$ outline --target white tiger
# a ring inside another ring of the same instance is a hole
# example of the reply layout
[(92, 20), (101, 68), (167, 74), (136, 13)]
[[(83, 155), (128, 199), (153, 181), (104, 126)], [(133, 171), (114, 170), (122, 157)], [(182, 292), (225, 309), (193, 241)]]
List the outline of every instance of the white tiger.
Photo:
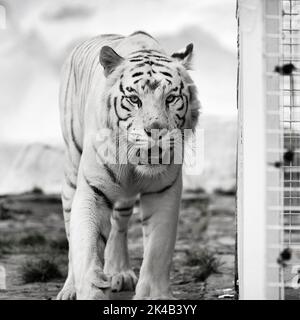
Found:
[[(61, 124), (66, 148), (65, 173), (62, 196), (65, 226), (69, 244), (69, 258), (68, 275), (63, 288), (58, 295), (57, 299), (108, 299), (110, 291), (133, 290), (136, 286), (135, 299), (172, 299), (169, 277), (175, 241), (182, 186), (182, 165), (174, 163), (174, 147), (182, 135), (183, 129), (194, 129), (198, 118), (199, 108), (195, 86), (187, 71), (192, 56), (193, 44), (188, 45), (184, 51), (168, 56), (156, 40), (146, 33), (139, 31), (127, 37), (116, 35), (103, 35), (92, 38), (75, 48), (64, 65), (60, 95)], [(140, 197), (144, 252), (139, 281), (130, 267), (127, 244), (127, 227), (137, 196)], [(144, 151), (149, 149), (149, 142), (155, 141), (160, 147), (157, 154), (146, 156)], [(171, 163), (162, 162), (166, 154)], [(181, 134), (171, 135), (175, 128)], [(127, 158), (127, 164), (122, 162), (124, 154)], [(105, 137), (104, 131), (113, 133)], [(142, 162), (147, 158), (150, 163)]]

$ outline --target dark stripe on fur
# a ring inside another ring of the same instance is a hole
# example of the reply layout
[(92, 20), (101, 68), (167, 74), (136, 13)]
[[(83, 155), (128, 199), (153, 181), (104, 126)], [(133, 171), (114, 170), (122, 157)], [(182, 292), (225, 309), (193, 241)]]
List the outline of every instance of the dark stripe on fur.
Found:
[(184, 85), (183, 81), (181, 81), (180, 86), (180, 92), (181, 94), (184, 87)]
[(119, 182), (112, 169), (105, 163), (103, 164), (106, 171), (113, 182), (114, 183), (120, 184), (119, 183)]
[(130, 72), (136, 70), (138, 68), (146, 66), (144, 65), (149, 63), (148, 62), (148, 61), (144, 62), (143, 62), (136, 65), (134, 67), (130, 69)]
[(133, 122), (129, 123), (127, 126), (127, 130), (129, 130), (133, 124)]
[(185, 116), (181, 117), (177, 114), (175, 115), (179, 120), (183, 120), (185, 118), (183, 117)]
[(142, 218), (141, 221), (142, 225), (146, 225), (148, 221), (149, 221), (152, 216), (153, 215), (149, 215), (149, 216)]
[(73, 183), (67, 175), (65, 175), (65, 177), (67, 185), (74, 189), (76, 189), (77, 185)]
[(130, 109), (123, 105), (123, 103), (121, 103), (121, 108), (129, 112), (132, 111)]
[(152, 56), (156, 59), (155, 60), (168, 63), (171, 63), (172, 61), (162, 56), (154, 56), (154, 55)]
[(171, 63), (171, 61), (167, 60), (168, 59), (156, 58), (156, 61), (160, 62)]
[(104, 234), (100, 232), (99, 235), (104, 244), (106, 245), (107, 241), (107, 239), (105, 235), (102, 235)]
[(114, 107), (116, 115), (118, 119), (117, 125), (119, 128), (119, 122), (121, 121), (125, 121), (129, 119), (131, 117), (129, 116), (125, 118), (121, 118), (118, 113), (117, 108), (117, 97), (115, 97), (114, 100)]
[(154, 194), (160, 194), (166, 191), (172, 187), (175, 183), (177, 181), (178, 175), (178, 173), (176, 177), (174, 180), (171, 184), (166, 186), (166, 187), (163, 188), (158, 191), (157, 191), (142, 193), (142, 196)]
[(147, 192), (142, 194), (143, 196), (145, 195), (158, 194), (162, 193), (166, 191), (173, 186), (174, 182), (173, 183), (165, 187), (158, 191), (151, 192)]
[(133, 74), (132, 77), (135, 77), (140, 76), (144, 74), (143, 72), (137, 72)]
[(107, 109), (110, 110), (111, 108), (111, 95), (109, 95), (107, 101)]
[(111, 200), (106, 196), (104, 192), (95, 186), (90, 183), (86, 177), (85, 178), (85, 179), (87, 183), (92, 190), (95, 194), (103, 199), (106, 205), (109, 209), (113, 209), (113, 204)]
[(119, 88), (121, 92), (125, 95), (125, 92), (121, 81), (119, 87)]
[(160, 71), (160, 73), (166, 76), (173, 78), (173, 76), (169, 73), (168, 72)]
[(141, 62), (144, 60), (142, 59), (130, 59), (129, 62)]
[(165, 65), (155, 62), (153, 64), (154, 66), (163, 67), (169, 69), (171, 69)]
[(143, 55), (139, 54), (141, 55), (136, 55), (130, 58), (131, 59), (143, 59), (147, 56)]
[(149, 54), (148, 57), (152, 57), (160, 59), (165, 59), (169, 61), (170, 63), (171, 61), (172, 60), (168, 60), (164, 55), (153, 54)]
[(182, 107), (180, 107), (176, 110), (179, 111), (183, 110), (183, 109), (185, 106), (184, 102), (181, 106)]
[(136, 92), (137, 94), (137, 92), (134, 88), (130, 87), (126, 87), (126, 90), (129, 92)]

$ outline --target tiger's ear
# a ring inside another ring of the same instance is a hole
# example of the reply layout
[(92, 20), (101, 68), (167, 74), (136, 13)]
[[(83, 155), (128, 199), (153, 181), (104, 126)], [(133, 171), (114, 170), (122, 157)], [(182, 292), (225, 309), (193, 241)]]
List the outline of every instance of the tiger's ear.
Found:
[(190, 44), (186, 46), (187, 47), (182, 50), (181, 50), (178, 52), (172, 54), (171, 57), (176, 59), (184, 65), (186, 69), (190, 69), (190, 66), (193, 53), (193, 45), (191, 42)]
[(103, 66), (104, 70), (105, 76), (107, 76), (112, 73), (115, 69), (124, 59), (115, 52), (111, 47), (107, 46), (103, 46), (101, 49), (100, 54), (100, 64)]

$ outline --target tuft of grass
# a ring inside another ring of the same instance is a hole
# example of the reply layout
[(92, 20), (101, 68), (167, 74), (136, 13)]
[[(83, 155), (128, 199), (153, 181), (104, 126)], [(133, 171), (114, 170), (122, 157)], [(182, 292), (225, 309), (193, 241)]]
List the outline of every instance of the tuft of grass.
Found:
[(205, 249), (204, 250), (196, 251), (195, 250), (186, 252), (187, 259), (186, 261), (186, 265), (193, 267), (197, 266), (198, 267), (194, 274), (194, 278), (196, 282), (202, 282), (206, 280), (210, 275), (215, 273), (219, 273), (219, 269), (222, 264), (221, 263), (217, 257), (216, 257), (214, 252), (211, 252)]
[(56, 263), (52, 260), (45, 258), (41, 258), (41, 259), (34, 261), (28, 261), (23, 264), (21, 268), (21, 272), (23, 281), (24, 283), (43, 282), (47, 282), (51, 280), (56, 279), (62, 278), (62, 274), (59, 269)]
[(2, 254), (9, 253), (13, 247), (15, 245), (13, 241), (7, 237), (5, 238), (6, 237), (1, 237), (0, 240), (0, 253)]
[(5, 203), (0, 203), (0, 220), (7, 220), (12, 218), (11, 212), (9, 210), (4, 204)]
[(24, 251), (28, 251), (28, 249), (32, 250), (37, 248), (38, 249), (46, 246), (47, 242), (45, 236), (41, 234), (37, 233), (31, 233), (33, 234), (22, 235), (24, 234), (18, 235), (6, 235), (0, 236), (0, 252), (3, 253), (15, 253)]
[(62, 251), (67, 251), (69, 247), (68, 241), (66, 237), (62, 237), (56, 240), (52, 240), (50, 243), (51, 250), (52, 249)]
[(21, 238), (20, 237), (19, 243), (20, 245), (27, 246), (40, 246), (45, 245), (47, 241), (46, 240), (45, 236), (39, 233), (33, 233), (28, 235), (27, 235)]
[(5, 254), (9, 253), (32, 252), (52, 252), (52, 254), (56, 254), (53, 252), (64, 252), (68, 250), (68, 240), (62, 236), (52, 240), (47, 239), (46, 236), (38, 232), (30, 232), (32, 233), (13, 235), (0, 235), (0, 253)]

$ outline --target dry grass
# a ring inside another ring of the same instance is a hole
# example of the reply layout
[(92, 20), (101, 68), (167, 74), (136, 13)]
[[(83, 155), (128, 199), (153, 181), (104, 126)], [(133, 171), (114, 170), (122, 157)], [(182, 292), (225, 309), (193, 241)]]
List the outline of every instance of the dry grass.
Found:
[(68, 248), (68, 243), (66, 238), (62, 236), (54, 240), (48, 240), (46, 236), (38, 232), (29, 231), (26, 235), (26, 233), (15, 235), (2, 235), (0, 238), (0, 254), (12, 254), (29, 252), (43, 253), (43, 258), (32, 261), (29, 260), (22, 264), (20, 268), (20, 272), (24, 283), (43, 282), (47, 282), (55, 279), (59, 279), (63, 277), (62, 273), (59, 267), (58, 268), (59, 263), (53, 261), (53, 256), (58, 256), (58, 251), (62, 253)]
[[(0, 295), (5, 299), (30, 299), (51, 298), (55, 297), (62, 286), (68, 270), (68, 244), (63, 227), (63, 218), (60, 200), (45, 195), (37, 196), (26, 195), (26, 196), (11, 199), (7, 206), (13, 214), (11, 220), (3, 222), (3, 231), (0, 236), (0, 251), (6, 251), (1, 259), (5, 265), (8, 274), (7, 281), (8, 290)], [(234, 201), (232, 197), (217, 196), (212, 197), (212, 207), (219, 211), (215, 214), (211, 214), (211, 207), (206, 208), (202, 196), (195, 195), (197, 199), (191, 195), (191, 200), (184, 200), (184, 208), (181, 212), (178, 230), (178, 239), (174, 259), (174, 269), (172, 275), (172, 284), (175, 297), (181, 299), (217, 299), (219, 294), (215, 289), (232, 286), (234, 271), (228, 256), (232, 257), (234, 250), (233, 246), (224, 245), (217, 240), (224, 235), (234, 238)], [(128, 237), (130, 255), (133, 268), (138, 275), (142, 260), (142, 232), (140, 218), (138, 214), (132, 216)], [(198, 248), (204, 248), (205, 244), (210, 248), (218, 248), (215, 254), (212, 249), (203, 252)], [(226, 267), (218, 269), (220, 265), (218, 258)], [(215, 272), (223, 273), (214, 277)], [(28, 214), (23, 214), (24, 210), (28, 210)], [(224, 274), (224, 278), (220, 277)]]
[(30, 231), (29, 233), (15, 235), (10, 235), (6, 234), (0, 236), (0, 255), (9, 254), (32, 253), (40, 253), (49, 254), (50, 257), (54, 255), (63, 254), (65, 255), (68, 250), (68, 241), (65, 236), (61, 236), (56, 239), (47, 239), (47, 237), (42, 234), (38, 232), (34, 232)]
[(57, 265), (54, 261), (47, 258), (43, 258), (35, 261), (28, 261), (24, 263), (21, 267), (21, 273), (24, 283), (42, 282), (46, 282), (50, 281), (54, 279), (58, 279), (62, 278), (62, 274), (59, 269)]
[(58, 238), (60, 239), (50, 241), (50, 247), (55, 250), (63, 251), (67, 251), (69, 247), (68, 241), (66, 237), (65, 237)]
[(39, 233), (35, 232), (34, 233), (26, 235), (23, 237), (18, 241), (20, 245), (25, 246), (40, 246), (45, 245), (47, 241), (46, 240), (45, 236)]
[(1, 237), (0, 240), (0, 253), (1, 255), (6, 253), (10, 252), (12, 245), (10, 239), (4, 238), (6, 237)]
[(197, 267), (197, 268), (194, 274), (194, 278), (196, 282), (202, 282), (206, 280), (211, 274), (215, 273), (219, 273), (219, 269), (222, 264), (221, 263), (217, 257), (216, 257), (214, 252), (211, 252), (205, 249), (204, 250), (198, 251), (195, 250), (187, 251), (186, 254), (187, 259), (185, 264), (191, 267)]

